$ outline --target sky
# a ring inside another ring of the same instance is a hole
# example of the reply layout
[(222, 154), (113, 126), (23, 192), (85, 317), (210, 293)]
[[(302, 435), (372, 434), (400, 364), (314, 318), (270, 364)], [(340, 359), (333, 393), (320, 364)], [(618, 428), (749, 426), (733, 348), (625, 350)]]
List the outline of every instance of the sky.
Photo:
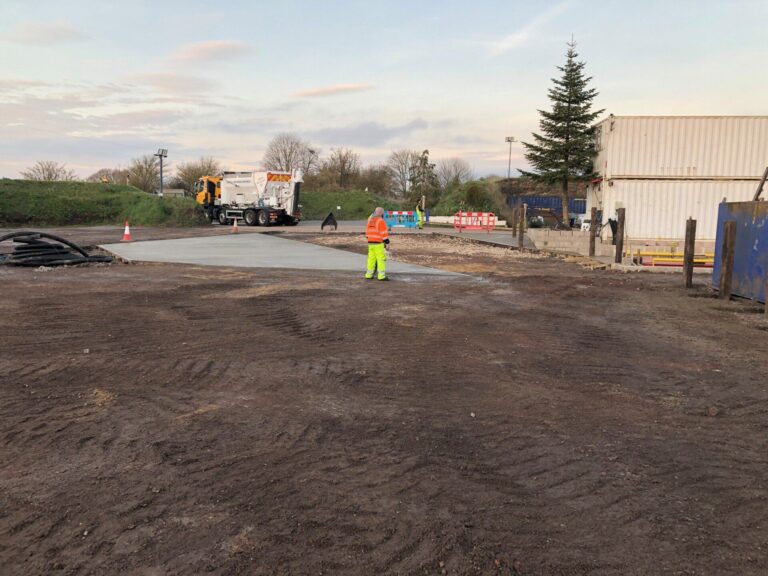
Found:
[[(547, 91), (565, 59), (566, 44), (572, 37), (599, 94), (594, 105), (616, 115), (762, 115), (768, 113), (765, 35), (767, 0), (572, 0), (550, 1), (516, 0), (220, 1), (0, 0), (0, 176), (13, 178), (37, 160), (61, 161), (83, 178), (101, 168), (125, 166), (135, 157), (167, 148), (170, 165), (206, 156), (217, 158), (225, 169), (258, 169), (267, 142), (281, 131), (295, 133), (325, 155), (338, 146), (354, 149), (365, 163), (381, 162), (395, 149), (429, 150), (432, 160), (459, 156), (471, 164), (476, 175), (506, 174), (509, 151), (505, 136), (528, 142), (538, 126), (538, 109), (548, 108)], [(520, 143), (512, 144), (512, 169), (527, 167)]]

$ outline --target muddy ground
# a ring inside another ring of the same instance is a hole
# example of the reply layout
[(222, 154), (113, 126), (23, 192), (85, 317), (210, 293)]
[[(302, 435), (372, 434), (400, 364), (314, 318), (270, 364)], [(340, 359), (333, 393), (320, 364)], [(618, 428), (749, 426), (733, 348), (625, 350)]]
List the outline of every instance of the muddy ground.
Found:
[[(45, 271), (0, 268), (0, 573), (5, 574), (506, 574), (527, 575), (768, 574), (768, 323), (754, 305), (715, 301), (703, 285), (686, 295), (678, 277), (618, 274), (504, 250), (424, 237), (397, 241), (394, 257), (473, 273), (467, 278), (402, 277), (389, 283), (365, 282), (358, 275), (152, 265), (115, 265)], [(326, 236), (322, 241), (356, 243), (360, 239)]]

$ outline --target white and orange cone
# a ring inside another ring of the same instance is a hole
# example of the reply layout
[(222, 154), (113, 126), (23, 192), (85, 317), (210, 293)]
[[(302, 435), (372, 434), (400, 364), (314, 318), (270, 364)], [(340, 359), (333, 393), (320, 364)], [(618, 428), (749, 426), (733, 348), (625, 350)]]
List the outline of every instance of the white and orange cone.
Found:
[(124, 233), (122, 238), (121, 241), (126, 242), (134, 241), (133, 240), (131, 234), (128, 220), (126, 220), (125, 223)]
[(237, 218), (234, 218), (233, 221), (233, 225), (231, 231), (232, 234), (237, 234), (239, 231), (238, 226), (238, 222)]

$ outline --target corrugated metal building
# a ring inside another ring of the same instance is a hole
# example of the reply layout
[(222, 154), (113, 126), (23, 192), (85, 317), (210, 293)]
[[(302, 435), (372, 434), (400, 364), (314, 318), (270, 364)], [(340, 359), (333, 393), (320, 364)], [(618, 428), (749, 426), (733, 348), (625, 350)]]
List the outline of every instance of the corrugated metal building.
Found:
[(611, 116), (597, 125), (598, 152), (594, 169), (601, 175), (587, 190), (587, 209), (596, 206), (603, 212), (603, 222), (615, 217), (617, 208), (626, 208), (626, 234), (631, 239), (663, 240), (684, 238), (686, 218), (692, 217), (697, 220), (697, 237), (702, 240), (715, 240), (718, 206), (724, 197), (731, 201), (751, 200), (768, 161), (768, 116), (656, 117), (641, 117)]

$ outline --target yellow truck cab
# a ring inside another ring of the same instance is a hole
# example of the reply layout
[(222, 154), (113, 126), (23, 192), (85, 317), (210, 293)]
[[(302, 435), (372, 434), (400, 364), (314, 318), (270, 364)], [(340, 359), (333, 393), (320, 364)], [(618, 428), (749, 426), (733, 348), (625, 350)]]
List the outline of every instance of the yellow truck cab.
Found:
[(202, 176), (195, 184), (193, 190), (197, 203), (202, 206), (209, 221), (213, 220), (215, 216), (215, 206), (221, 195), (221, 178), (216, 176)]

